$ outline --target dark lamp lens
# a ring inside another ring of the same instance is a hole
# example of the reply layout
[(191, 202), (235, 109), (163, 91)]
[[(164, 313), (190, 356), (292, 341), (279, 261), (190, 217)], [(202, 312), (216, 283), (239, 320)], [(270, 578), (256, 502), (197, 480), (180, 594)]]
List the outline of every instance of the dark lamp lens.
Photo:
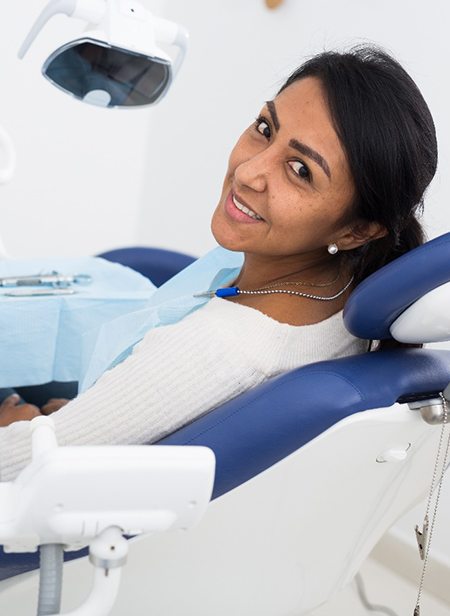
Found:
[(56, 86), (79, 99), (109, 107), (127, 107), (149, 105), (156, 102), (166, 90), (170, 82), (171, 74), (170, 64), (162, 59), (141, 55), (130, 51), (108, 46), (103, 42), (85, 39), (74, 42), (55, 51), (44, 64), (43, 73)]

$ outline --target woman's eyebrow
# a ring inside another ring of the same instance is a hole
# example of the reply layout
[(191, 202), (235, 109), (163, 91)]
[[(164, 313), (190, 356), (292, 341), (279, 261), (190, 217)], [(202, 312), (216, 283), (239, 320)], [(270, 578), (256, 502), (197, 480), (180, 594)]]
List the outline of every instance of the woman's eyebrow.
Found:
[[(300, 142), (296, 139), (291, 139), (289, 142), (289, 146), (297, 150), (304, 155), (308, 157), (318, 164), (329, 178), (331, 178), (331, 174), (329, 166), (326, 160), (316, 151), (307, 145)], [(280, 127), (279, 121), (274, 102), (272, 101), (265, 101), (270, 114), (274, 127), (278, 131)]]
[(275, 105), (273, 101), (266, 101), (266, 104), (268, 108), (273, 123), (276, 130), (278, 131), (280, 127), (280, 126), (276, 110)]
[(304, 155), (308, 157), (317, 163), (323, 170), (328, 177), (331, 178), (331, 173), (327, 161), (316, 151), (305, 144), (302, 143), (295, 139), (291, 139), (289, 142), (289, 146), (297, 150)]

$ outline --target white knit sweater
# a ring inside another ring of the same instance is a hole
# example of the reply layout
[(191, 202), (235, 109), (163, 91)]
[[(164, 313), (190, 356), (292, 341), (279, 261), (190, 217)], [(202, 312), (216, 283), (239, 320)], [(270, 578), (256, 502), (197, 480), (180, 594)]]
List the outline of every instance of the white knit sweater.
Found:
[[(312, 362), (360, 353), (367, 349), (367, 342), (353, 337), (343, 326), (342, 311), (319, 323), (305, 326), (294, 326), (280, 323), (256, 310), (215, 297), (206, 305), (177, 323), (150, 330), (125, 361), (102, 376), (95, 385), (53, 415), (56, 426), (57, 438), (60, 445), (140, 444), (156, 441), (212, 409), (272, 376)], [(28, 422), (22, 421), (0, 429), (0, 481), (12, 480), (30, 459), (30, 438)]]

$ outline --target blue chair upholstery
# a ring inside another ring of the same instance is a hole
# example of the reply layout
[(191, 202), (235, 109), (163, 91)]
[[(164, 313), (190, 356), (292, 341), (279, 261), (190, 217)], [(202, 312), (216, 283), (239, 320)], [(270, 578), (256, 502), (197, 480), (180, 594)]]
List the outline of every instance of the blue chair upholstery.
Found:
[(362, 282), (353, 292), (346, 304), (344, 312), (344, 321), (347, 329), (357, 337), (379, 340), (392, 338), (389, 331), (390, 326), (407, 308), (421, 297), (433, 289), (449, 281), (450, 277), (450, 233), (446, 233), (403, 255), (376, 272)]
[(127, 247), (102, 253), (97, 256), (107, 260), (118, 263), (131, 268), (151, 280), (154, 285), (158, 287), (197, 259), (184, 253), (149, 247)]
[(425, 394), (433, 396), (444, 389), (450, 381), (450, 351), (427, 351), (419, 349), (407, 349), (360, 355), (308, 365), (270, 380), (232, 400), (160, 441), (158, 444), (207, 446), (214, 451), (216, 458), (216, 471), (213, 498), (218, 497), (255, 476), (298, 449), (342, 419), (360, 411), (388, 407), (403, 398), (414, 399)]

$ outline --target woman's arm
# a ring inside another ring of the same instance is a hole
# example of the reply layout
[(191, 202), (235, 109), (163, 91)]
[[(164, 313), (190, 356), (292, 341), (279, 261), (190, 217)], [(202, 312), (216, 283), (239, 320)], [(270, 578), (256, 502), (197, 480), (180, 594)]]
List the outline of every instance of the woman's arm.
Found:
[[(208, 309), (202, 308), (176, 324), (151, 330), (136, 347), (132, 355), (121, 364), (101, 377), (94, 386), (52, 415), (55, 421), (57, 438), (60, 445), (141, 444), (155, 441), (238, 394), (264, 380), (266, 374), (240, 348), (248, 330), (248, 324), (218, 321), (208, 317)], [(30, 436), (28, 422), (18, 422), (0, 430), (0, 480), (13, 479), (30, 459)]]

